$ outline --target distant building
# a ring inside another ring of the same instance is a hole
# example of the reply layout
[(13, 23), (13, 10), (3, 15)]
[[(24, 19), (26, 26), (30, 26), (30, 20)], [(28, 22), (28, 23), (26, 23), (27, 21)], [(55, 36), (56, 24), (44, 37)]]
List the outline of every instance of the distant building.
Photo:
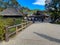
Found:
[(8, 8), (6, 9), (1, 12), (0, 11), (0, 16), (7, 17), (22, 17), (24, 15), (15, 8)]

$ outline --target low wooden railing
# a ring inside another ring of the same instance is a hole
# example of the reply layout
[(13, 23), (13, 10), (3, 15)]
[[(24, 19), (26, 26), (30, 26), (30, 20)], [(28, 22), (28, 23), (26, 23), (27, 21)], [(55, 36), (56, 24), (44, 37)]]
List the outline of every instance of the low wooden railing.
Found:
[[(12, 26), (7, 27), (7, 25), (5, 29), (6, 29), (5, 32), (5, 40), (8, 41), (9, 41), (9, 37), (13, 35), (14, 34), (18, 34), (18, 32), (23, 30), (25, 28), (32, 24), (32, 22), (31, 21), (27, 21), (27, 22), (20, 24)], [(12, 28), (15, 28), (15, 31), (11, 33), (9, 31), (11, 30), (8, 30)]]

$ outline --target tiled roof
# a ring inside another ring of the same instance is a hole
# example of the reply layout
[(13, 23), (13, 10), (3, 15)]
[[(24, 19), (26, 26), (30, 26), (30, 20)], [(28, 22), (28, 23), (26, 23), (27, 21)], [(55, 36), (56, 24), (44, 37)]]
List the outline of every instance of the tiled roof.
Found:
[(0, 11), (0, 15), (4, 15), (3, 16), (5, 15), (10, 16), (22, 16), (22, 13), (20, 12), (15, 8), (8, 8), (6, 9), (1, 12)]

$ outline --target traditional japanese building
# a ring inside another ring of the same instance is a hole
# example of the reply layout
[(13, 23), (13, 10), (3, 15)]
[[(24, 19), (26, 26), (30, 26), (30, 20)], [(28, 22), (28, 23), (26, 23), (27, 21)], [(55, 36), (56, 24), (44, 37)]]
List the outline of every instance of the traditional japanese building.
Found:
[(6, 9), (1, 12), (0, 13), (1, 16), (6, 17), (22, 17), (23, 15), (18, 9), (14, 8), (8, 8)]

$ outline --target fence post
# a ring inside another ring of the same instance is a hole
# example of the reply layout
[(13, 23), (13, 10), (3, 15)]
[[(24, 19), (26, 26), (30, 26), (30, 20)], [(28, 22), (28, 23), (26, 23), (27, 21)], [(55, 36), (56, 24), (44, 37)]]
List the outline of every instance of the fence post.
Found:
[(28, 20), (27, 22), (27, 28), (28, 26)]
[(27, 26), (27, 20), (26, 22), (26, 28)]
[(8, 31), (8, 27), (6, 25), (5, 30), (5, 41), (9, 41), (9, 37), (8, 34), (9, 36)]
[(22, 31), (23, 29), (23, 23), (21, 25), (22, 27)]
[(18, 34), (18, 27), (16, 25), (16, 34)]

